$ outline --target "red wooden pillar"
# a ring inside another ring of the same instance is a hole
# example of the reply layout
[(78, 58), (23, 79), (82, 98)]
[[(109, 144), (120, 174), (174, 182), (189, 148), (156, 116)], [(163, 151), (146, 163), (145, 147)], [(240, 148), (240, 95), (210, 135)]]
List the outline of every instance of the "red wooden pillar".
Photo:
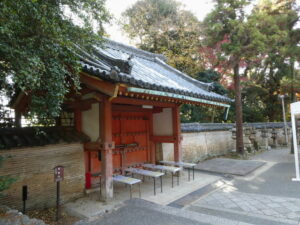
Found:
[[(150, 139), (149, 146), (150, 156), (149, 154), (150, 158), (150, 163), (155, 164), (156, 162), (156, 147), (154, 142)], [(152, 137), (153, 135), (153, 114), (152, 112), (149, 116), (149, 136)]]
[(111, 103), (107, 97), (103, 98), (103, 99), (100, 116), (100, 127), (102, 139), (101, 163), (101, 200), (104, 201), (108, 201), (112, 199), (113, 197), (113, 182), (112, 178), (113, 174), (113, 159), (112, 150), (114, 146), (114, 144), (112, 140), (112, 108)]
[(174, 143), (174, 161), (177, 162), (182, 161), (182, 155), (181, 138), (181, 132), (180, 115), (180, 106), (177, 106), (172, 108), (173, 126), (173, 134), (175, 142)]

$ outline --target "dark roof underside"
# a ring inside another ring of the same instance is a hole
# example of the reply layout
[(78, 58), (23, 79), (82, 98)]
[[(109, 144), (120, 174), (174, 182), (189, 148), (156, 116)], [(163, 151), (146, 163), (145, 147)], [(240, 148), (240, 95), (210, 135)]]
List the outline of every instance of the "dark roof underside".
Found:
[(102, 47), (95, 47), (92, 55), (82, 51), (81, 54), (81, 62), (83, 67), (83, 71), (107, 81), (124, 83), (133, 86), (148, 89), (167, 92), (189, 96), (213, 101), (229, 103), (232, 101), (230, 98), (217, 94), (211, 91), (213, 85), (198, 81), (166, 64), (165, 59), (162, 55), (155, 54), (128, 46), (109, 40), (107, 40)]

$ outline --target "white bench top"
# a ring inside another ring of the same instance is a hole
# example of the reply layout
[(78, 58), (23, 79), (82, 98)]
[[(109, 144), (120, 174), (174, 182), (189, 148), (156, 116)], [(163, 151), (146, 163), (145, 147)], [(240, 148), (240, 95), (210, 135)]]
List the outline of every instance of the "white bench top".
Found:
[(113, 181), (127, 184), (132, 185), (138, 183), (142, 182), (141, 181), (140, 179), (133, 178), (120, 175), (115, 176), (113, 177)]
[(175, 173), (181, 170), (181, 168), (177, 167), (165, 166), (161, 165), (149, 164), (143, 164), (143, 167), (151, 169), (162, 170), (162, 171), (166, 171), (170, 172)]
[(165, 164), (171, 165), (180, 166), (188, 168), (190, 168), (194, 167), (198, 164), (190, 163), (181, 162), (167, 161), (160, 161), (160, 163)]
[(138, 174), (143, 176), (156, 177), (154, 178), (160, 177), (164, 175), (164, 173), (151, 171), (137, 168), (129, 168), (125, 169), (126, 172), (130, 172), (136, 174)]

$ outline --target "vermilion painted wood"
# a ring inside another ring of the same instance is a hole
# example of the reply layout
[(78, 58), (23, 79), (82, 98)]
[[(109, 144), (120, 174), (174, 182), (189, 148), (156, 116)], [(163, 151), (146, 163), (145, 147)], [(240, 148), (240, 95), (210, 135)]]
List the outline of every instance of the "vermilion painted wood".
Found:
[(175, 103), (161, 102), (150, 100), (146, 100), (133, 98), (125, 97), (117, 97), (112, 100), (113, 103), (123, 104), (138, 105), (151, 105), (159, 107), (167, 107), (172, 108), (170, 107), (175, 107), (176, 105)]
[(131, 105), (125, 105), (113, 104), (112, 107), (114, 113), (114, 111), (131, 112), (151, 112), (154, 110), (150, 109), (146, 109), (142, 108), (142, 106), (133, 105), (129, 106)]
[(114, 96), (116, 89), (116, 84), (104, 81), (83, 73), (81, 73), (80, 80), (80, 81), (88, 87), (95, 90), (99, 91), (109, 96)]
[(95, 99), (88, 99), (86, 100), (82, 100), (74, 102), (72, 102), (68, 101), (64, 102), (64, 108), (69, 109), (76, 109), (74, 110), (78, 109), (82, 111), (85, 111), (91, 109), (91, 104), (99, 102)]
[(153, 136), (149, 138), (152, 139), (150, 140), (156, 143), (174, 143), (176, 142), (176, 138), (173, 136)]
[(117, 147), (112, 151), (114, 152), (113, 161), (114, 169), (121, 171), (125, 168), (130, 166), (134, 166), (138, 164), (142, 164), (148, 161), (148, 156), (149, 146), (148, 142), (149, 136), (149, 129), (148, 131), (149, 123), (149, 112), (125, 112), (117, 111), (113, 113), (113, 127), (112, 125), (113, 139), (116, 146), (131, 144), (136, 143), (139, 145), (136, 147)]
[[(156, 149), (155, 144), (150, 138), (149, 142), (150, 152), (150, 162), (153, 164), (155, 164), (156, 160)], [(149, 137), (152, 137), (153, 135), (153, 114), (150, 114), (149, 121)]]

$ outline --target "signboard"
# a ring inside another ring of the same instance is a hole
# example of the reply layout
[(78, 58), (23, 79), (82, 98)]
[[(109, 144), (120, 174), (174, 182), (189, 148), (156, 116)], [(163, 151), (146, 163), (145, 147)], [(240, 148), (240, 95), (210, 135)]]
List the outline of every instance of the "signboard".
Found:
[(62, 166), (56, 166), (54, 169), (54, 181), (57, 182), (62, 181), (64, 178), (64, 167)]

